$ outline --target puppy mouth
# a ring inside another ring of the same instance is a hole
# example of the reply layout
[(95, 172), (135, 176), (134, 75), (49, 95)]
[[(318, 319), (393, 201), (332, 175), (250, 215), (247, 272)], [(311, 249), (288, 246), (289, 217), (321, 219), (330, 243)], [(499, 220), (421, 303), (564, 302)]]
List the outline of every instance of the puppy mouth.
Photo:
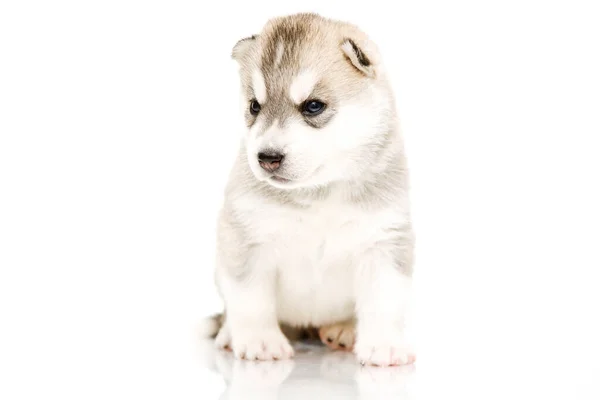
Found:
[(279, 183), (287, 183), (292, 182), (290, 181), (292, 180), (288, 179), (275, 175), (273, 175), (269, 178), (272, 180)]
[[(270, 182), (273, 186), (277, 187), (289, 189), (301, 187), (306, 185), (308, 183), (306, 182), (307, 178), (306, 177), (302, 178), (295, 177), (295, 179), (285, 178), (275, 172), (274, 172), (269, 175), (266, 175), (266, 180)], [(309, 177), (317, 173), (322, 169), (322, 166), (318, 166), (313, 172), (314, 173), (307, 176)]]

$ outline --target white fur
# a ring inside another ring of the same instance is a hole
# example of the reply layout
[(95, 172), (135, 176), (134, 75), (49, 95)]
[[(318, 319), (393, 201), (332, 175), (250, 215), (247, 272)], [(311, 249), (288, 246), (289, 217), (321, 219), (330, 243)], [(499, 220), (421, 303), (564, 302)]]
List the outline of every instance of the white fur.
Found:
[[(255, 124), (249, 131), (247, 142), (247, 155), (250, 166), (257, 179), (270, 182), (273, 186), (289, 189), (325, 184), (340, 178), (348, 179), (359, 173), (353, 166), (356, 158), (355, 150), (362, 144), (370, 142), (380, 128), (381, 114), (390, 107), (389, 97), (378, 88), (373, 87), (354, 102), (341, 105), (335, 118), (325, 127), (319, 130), (318, 134), (301, 119), (291, 121), (283, 128), (279, 127), (277, 120), (259, 136), (259, 133), (265, 128), (261, 125), (263, 120), (260, 114)], [(286, 177), (292, 181), (284, 184), (269, 180), (270, 174), (260, 168), (256, 160), (256, 153), (271, 148), (277, 149), (286, 155)]]
[[(386, 258), (386, 248), (378, 249), (378, 243), (385, 243), (387, 236), (386, 227), (405, 219), (400, 209), (390, 209), (375, 213), (340, 204), (335, 197), (311, 205), (307, 210), (294, 210), (266, 203), (260, 197), (242, 197), (234, 206), (242, 213), (247, 212), (248, 219), (244, 222), (254, 230), (254, 241), (266, 244), (256, 248), (248, 266), (253, 270), (252, 283), (239, 284), (224, 274), (217, 277), (223, 292), (229, 319), (243, 336), (233, 337), (233, 347), (238, 355), (247, 351), (261, 359), (274, 355), (284, 358), (292, 354), (282, 335), (277, 333), (277, 321), (298, 325), (318, 326), (359, 316), (357, 351), (360, 360), (378, 365), (385, 365), (390, 360), (405, 364), (408, 360), (409, 349), (405, 345), (402, 330), (402, 318), (410, 287), (410, 279), (397, 272), (392, 261)], [(265, 338), (267, 354), (257, 353), (258, 338)], [(247, 315), (259, 316), (258, 320), (248, 320)], [(296, 221), (282, 224), (281, 221)], [(236, 342), (243, 344), (236, 348)]]
[(265, 81), (263, 75), (259, 69), (255, 69), (252, 74), (252, 82), (254, 93), (256, 99), (260, 104), (264, 104), (267, 100), (267, 91)]
[[(276, 294), (278, 320), (292, 324), (319, 325), (350, 318), (354, 315), (354, 304), (358, 292), (354, 287), (355, 277), (362, 265), (363, 254), (377, 242), (385, 240), (383, 229), (391, 221), (397, 221), (403, 217), (395, 214), (393, 210), (387, 210), (376, 214), (360, 210), (355, 207), (341, 205), (335, 198), (313, 204), (306, 210), (290, 210), (283, 207), (272, 207), (267, 204), (261, 204), (261, 199), (243, 198), (238, 206), (254, 210), (252, 219), (247, 221), (250, 225), (258, 228), (254, 240), (269, 242), (268, 246), (260, 249), (260, 257), (277, 266), (278, 279)], [(278, 221), (297, 221), (292, 224), (282, 224)]]
[(318, 76), (313, 72), (309, 70), (304, 70), (297, 75), (292, 82), (289, 89), (289, 93), (290, 97), (294, 103), (299, 104), (306, 100), (313, 90), (315, 85), (318, 80)]

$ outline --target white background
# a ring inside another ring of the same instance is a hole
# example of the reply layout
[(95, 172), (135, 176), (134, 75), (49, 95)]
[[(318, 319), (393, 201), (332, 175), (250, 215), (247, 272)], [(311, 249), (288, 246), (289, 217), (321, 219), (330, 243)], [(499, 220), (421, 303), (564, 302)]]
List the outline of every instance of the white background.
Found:
[(230, 164), (242, 131), (238, 107), (237, 67), (228, 55), (239, 38), (258, 32), (268, 17), (299, 11), (312, 11), (357, 23), (379, 44), (396, 91), (412, 176), (412, 197), (417, 238), (416, 292), (418, 345), (417, 398), (539, 398), (600, 399), (599, 367), (600, 195), (600, 110), (599, 13), (592, 1), (367, 1), (276, 2), (272, 1), (9, 1), (0, 2), (0, 395), (3, 399), (50, 398), (216, 399), (225, 387), (222, 378), (201, 366), (196, 329), (201, 318), (222, 308), (212, 282), (215, 221)]

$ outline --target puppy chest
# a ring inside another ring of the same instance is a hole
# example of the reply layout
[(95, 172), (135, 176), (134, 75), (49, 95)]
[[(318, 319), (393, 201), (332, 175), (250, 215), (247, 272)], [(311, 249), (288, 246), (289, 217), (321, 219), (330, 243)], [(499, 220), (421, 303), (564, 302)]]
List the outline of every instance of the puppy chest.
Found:
[(279, 264), (294, 264), (296, 259), (312, 265), (319, 265), (323, 268), (352, 258), (352, 255), (364, 249), (369, 241), (371, 229), (361, 220), (357, 218), (350, 218), (343, 215), (316, 213), (314, 215), (298, 216), (292, 220), (282, 220), (280, 229), (276, 234), (275, 242), (279, 253)]
[(277, 304), (278, 316), (281, 321), (299, 325), (320, 325), (350, 318), (353, 314), (355, 304), (354, 297), (354, 276), (352, 266), (348, 264), (339, 264), (325, 266), (307, 264), (301, 265), (283, 265), (279, 272), (277, 282)]
[(280, 318), (290, 323), (309, 324), (325, 323), (351, 317), (354, 307), (354, 273), (358, 254), (365, 249), (369, 235), (360, 219), (341, 214), (333, 214), (316, 213), (297, 217), (294, 224), (288, 224), (279, 232), (275, 241), (278, 278), (278, 306)]

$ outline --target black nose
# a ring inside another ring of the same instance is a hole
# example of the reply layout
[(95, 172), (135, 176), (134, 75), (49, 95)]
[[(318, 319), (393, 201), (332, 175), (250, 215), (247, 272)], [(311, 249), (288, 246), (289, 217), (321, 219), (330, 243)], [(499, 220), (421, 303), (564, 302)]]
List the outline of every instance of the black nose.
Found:
[(273, 172), (279, 168), (283, 160), (284, 156), (283, 154), (275, 152), (259, 152), (258, 155), (259, 165), (265, 170), (269, 172)]

